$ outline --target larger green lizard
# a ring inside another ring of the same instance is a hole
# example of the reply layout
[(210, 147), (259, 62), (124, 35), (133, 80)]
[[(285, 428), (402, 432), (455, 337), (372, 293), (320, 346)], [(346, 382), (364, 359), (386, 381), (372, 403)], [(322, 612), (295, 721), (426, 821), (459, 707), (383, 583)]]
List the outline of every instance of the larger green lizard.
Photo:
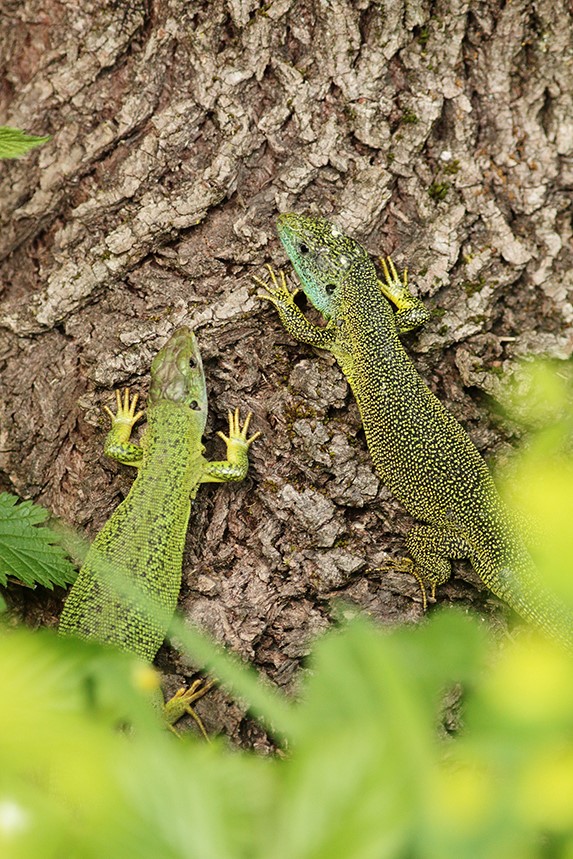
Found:
[[(117, 391), (117, 415), (106, 409), (113, 423), (104, 445), (104, 453), (120, 462), (138, 468), (137, 476), (126, 498), (117, 508), (93, 541), (77, 578), (66, 600), (59, 624), (60, 633), (107, 642), (151, 662), (164, 639), (175, 609), (181, 583), (183, 551), (191, 504), (201, 483), (239, 481), (246, 476), (248, 468), (248, 448), (259, 433), (247, 438), (250, 412), (241, 429), (238, 410), (229, 414), (229, 436), (218, 433), (227, 445), (227, 460), (207, 461), (201, 441), (207, 418), (207, 395), (201, 357), (195, 336), (189, 328), (179, 328), (153, 359), (147, 414), (147, 425), (139, 446), (130, 441), (131, 430), (144, 412), (136, 412), (137, 394), (131, 398), (127, 389), (123, 401)], [(199, 696), (192, 693), (187, 702)]]
[(327, 220), (290, 213), (278, 217), (278, 235), (293, 265), (306, 296), (327, 320), (324, 328), (311, 324), (296, 304), (283, 275), (278, 280), (270, 268), (271, 282), (258, 281), (266, 291), (262, 294), (274, 304), (286, 329), (298, 340), (333, 353), (349, 383), (358, 404), (370, 453), (382, 480), (415, 518), (424, 523), (413, 526), (406, 540), (416, 577), (433, 592), (450, 577), (452, 559), (468, 558), (484, 584), (526, 618), (573, 647), (573, 617), (559, 601), (543, 587), (527, 549), (515, 531), (511, 516), (498, 494), (486, 464), (461, 426), (426, 386), (404, 350), (398, 335), (421, 324), (429, 317), (420, 301), (409, 293), (406, 276), (401, 280), (391, 262), (383, 263), (384, 279), (379, 279), (374, 265), (365, 249)]

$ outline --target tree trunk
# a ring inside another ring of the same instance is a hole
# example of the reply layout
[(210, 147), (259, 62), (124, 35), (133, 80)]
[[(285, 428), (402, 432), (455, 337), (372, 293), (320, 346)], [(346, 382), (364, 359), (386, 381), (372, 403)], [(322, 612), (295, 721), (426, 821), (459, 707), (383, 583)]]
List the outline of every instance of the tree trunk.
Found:
[[(227, 408), (252, 409), (264, 437), (253, 446), (251, 477), (240, 486), (202, 488), (192, 511), (181, 601), (182, 611), (289, 691), (312, 639), (332, 621), (336, 597), (386, 623), (411, 622), (421, 617), (421, 599), (413, 577), (379, 568), (404, 555), (403, 538), (412, 522), (374, 474), (350, 390), (332, 359), (292, 341), (272, 308), (256, 298), (251, 275), (264, 275), (263, 263), (286, 263), (272, 226), (277, 212), (292, 210), (329, 215), (376, 254), (391, 254), (435, 312), (427, 329), (406, 343), (423, 377), (464, 425), (485, 456), (500, 455), (514, 432), (491, 419), (483, 394), (499, 396), (500, 379), (522, 355), (541, 352), (564, 359), (573, 349), (571, 202), (573, 131), (573, 20), (565, 0), (431, 3), (360, 0), (277, 0), (263, 5), (250, 0), (58, 4), (4, 0), (0, 39), (3, 67), (0, 122), (53, 138), (26, 158), (0, 165), (2, 201), (0, 327), (0, 487), (38, 501), (92, 538), (127, 491), (133, 476), (101, 456), (106, 420), (101, 411), (118, 386), (147, 391), (151, 359), (174, 328), (184, 323), (196, 329), (204, 358), (210, 401), (207, 454), (218, 459), (223, 452), (214, 430), (224, 429)], [(216, 693), (202, 703), (206, 724), (247, 744), (265, 744), (239, 707)], [(500, 611), (469, 569), (460, 565), (438, 600), (463, 600), (498, 616)], [(55, 624), (61, 601), (42, 592), (25, 601), (14, 587), (11, 598), (29, 622)], [(184, 671), (174, 651), (164, 646), (158, 664), (170, 674)]]

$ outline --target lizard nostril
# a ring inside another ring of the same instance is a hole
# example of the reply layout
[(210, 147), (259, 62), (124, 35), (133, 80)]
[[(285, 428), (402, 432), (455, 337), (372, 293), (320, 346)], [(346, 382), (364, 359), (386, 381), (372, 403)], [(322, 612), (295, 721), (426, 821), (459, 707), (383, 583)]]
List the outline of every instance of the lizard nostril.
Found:
[(325, 286), (325, 290), (327, 294), (327, 295), (331, 295), (335, 292), (336, 288), (336, 284), (334, 284), (330, 283)]

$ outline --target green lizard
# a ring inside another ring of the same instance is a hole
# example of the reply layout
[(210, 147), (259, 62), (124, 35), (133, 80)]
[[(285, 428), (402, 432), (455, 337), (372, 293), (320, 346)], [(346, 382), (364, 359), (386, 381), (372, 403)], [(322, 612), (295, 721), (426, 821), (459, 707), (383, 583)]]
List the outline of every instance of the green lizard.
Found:
[[(123, 401), (117, 390), (117, 415), (106, 408), (113, 424), (104, 444), (104, 453), (120, 462), (138, 468), (137, 476), (127, 496), (94, 539), (78, 576), (66, 600), (59, 624), (60, 633), (109, 643), (151, 662), (164, 639), (175, 609), (181, 585), (183, 551), (191, 504), (201, 483), (239, 481), (246, 476), (248, 468), (248, 448), (260, 433), (247, 437), (250, 412), (241, 429), (238, 409), (229, 415), (229, 436), (218, 433), (227, 445), (227, 461), (207, 461), (201, 441), (207, 418), (207, 396), (201, 357), (195, 336), (189, 328), (179, 328), (152, 361), (147, 424), (139, 447), (129, 440), (133, 426), (144, 414), (136, 410), (137, 394), (131, 398), (127, 388)], [(199, 686), (196, 682), (185, 694), (181, 691), (166, 705), (168, 721), (174, 722), (184, 711), (196, 715), (186, 706), (206, 692), (211, 684)]]
[(413, 563), (412, 570), (425, 591), (425, 584), (434, 597), (436, 587), (447, 581), (451, 572), (451, 559), (468, 558), (484, 584), (524, 617), (573, 647), (573, 616), (542, 584), (526, 547), (516, 533), (511, 516), (497, 492), (487, 466), (462, 427), (431, 392), (416, 371), (401, 343), (398, 335), (419, 325), (430, 316), (408, 289), (406, 272), (401, 280), (390, 260), (382, 263), (384, 278), (379, 280), (374, 264), (364, 248), (325, 219), (288, 213), (278, 217), (277, 231), (308, 299), (327, 321), (324, 327), (311, 324), (294, 301), (283, 274), (277, 279), (272, 269), (270, 282), (257, 281), (265, 290), (262, 295), (276, 306), (284, 326), (296, 339), (333, 353), (350, 385), (359, 408), (370, 453), (382, 480), (415, 518), (424, 523), (413, 526), (405, 541)]

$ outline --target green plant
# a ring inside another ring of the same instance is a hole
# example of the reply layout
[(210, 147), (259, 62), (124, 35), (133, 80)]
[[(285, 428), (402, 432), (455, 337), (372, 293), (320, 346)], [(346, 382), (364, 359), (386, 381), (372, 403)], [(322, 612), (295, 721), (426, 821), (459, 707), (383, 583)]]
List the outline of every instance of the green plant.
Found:
[(59, 544), (60, 537), (54, 530), (41, 525), (49, 516), (48, 511), (30, 501), (18, 501), (17, 497), (8, 493), (0, 493), (0, 585), (6, 585), (9, 577), (15, 578), (25, 585), (30, 587), (39, 584), (51, 589), (55, 585), (64, 586), (74, 581), (75, 570)]
[[(241, 663), (178, 620), (173, 629), (192, 662), (210, 670), (274, 734), (284, 751), (271, 759), (232, 749), (220, 738), (208, 745), (191, 734), (179, 739), (165, 731), (144, 690), (157, 686), (153, 672), (135, 659), (96, 644), (62, 639), (48, 631), (6, 630), (0, 633), (0, 854), (8, 859), (131, 857), (138, 859), (385, 859), (548, 859), (573, 857), (573, 657), (557, 645), (523, 628), (496, 641), (483, 622), (453, 610), (440, 610), (417, 626), (384, 631), (362, 618), (332, 630), (316, 642), (296, 701), (287, 700)], [(559, 376), (541, 376), (539, 398), (529, 394), (531, 423), (538, 429), (527, 451), (511, 469), (512, 482), (543, 520), (544, 534), (537, 555), (540, 569), (572, 604), (571, 577), (573, 554), (570, 519), (573, 479), (571, 389), (562, 367)], [(455, 700), (455, 718), (444, 719), (444, 701)]]
[(48, 141), (50, 136), (38, 136), (30, 135), (19, 129), (5, 126), (0, 126), (0, 158), (17, 158), (34, 148)]

